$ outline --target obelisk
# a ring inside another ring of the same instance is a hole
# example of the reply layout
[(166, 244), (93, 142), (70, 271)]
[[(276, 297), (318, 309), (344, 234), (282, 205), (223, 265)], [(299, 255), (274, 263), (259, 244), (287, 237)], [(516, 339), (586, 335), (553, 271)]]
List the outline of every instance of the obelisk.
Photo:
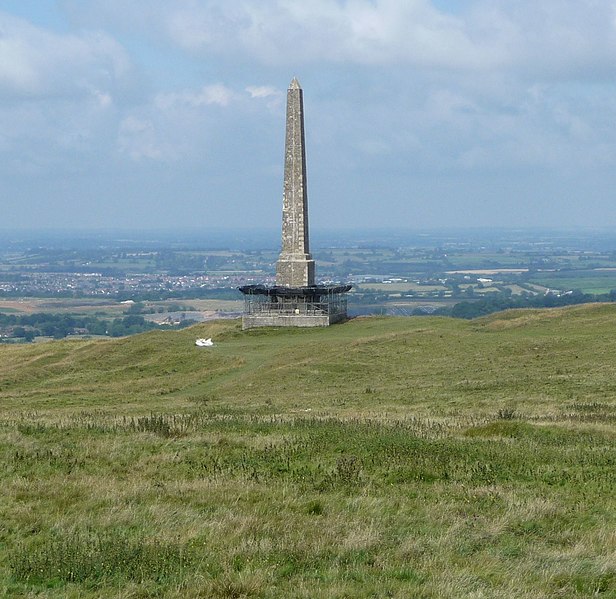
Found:
[(282, 248), (276, 268), (276, 284), (285, 287), (303, 287), (315, 285), (315, 264), (310, 253), (309, 246), (306, 163), (305, 146), (303, 99), (303, 91), (297, 79), (293, 77), (287, 93), (287, 99), (284, 176), (282, 229)]
[(282, 247), (276, 267), (276, 285), (252, 284), (238, 287), (244, 298), (244, 308), (241, 325), (244, 330), (260, 327), (323, 327), (347, 319), (347, 294), (351, 288), (349, 284), (337, 285), (315, 284), (315, 263), (310, 253), (309, 246), (306, 164), (303, 103), (303, 91), (295, 77), (289, 86), (287, 97), (282, 232)]

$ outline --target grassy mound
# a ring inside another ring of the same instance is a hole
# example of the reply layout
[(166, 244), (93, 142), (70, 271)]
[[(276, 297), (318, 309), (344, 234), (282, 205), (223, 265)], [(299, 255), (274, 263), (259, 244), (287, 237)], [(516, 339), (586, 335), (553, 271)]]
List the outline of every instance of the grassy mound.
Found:
[[(552, 597), (616, 596), (616, 472), (616, 383), (613, 379), (615, 306), (605, 305), (542, 311), (512, 311), (469, 322), (443, 318), (361, 318), (328, 329), (240, 331), (238, 323), (215, 322), (176, 332), (152, 333), (115, 341), (64, 341), (41, 345), (0, 347), (0, 593), (8, 596), (77, 597)], [(214, 348), (195, 347), (195, 338), (212, 336)]]

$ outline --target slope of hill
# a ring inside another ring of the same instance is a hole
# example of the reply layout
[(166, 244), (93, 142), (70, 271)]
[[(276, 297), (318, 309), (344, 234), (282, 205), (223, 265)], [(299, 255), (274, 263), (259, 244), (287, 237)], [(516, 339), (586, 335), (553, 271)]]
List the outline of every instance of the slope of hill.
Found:
[[(0, 478), (0, 591), (8, 596), (81, 597), (555, 597), (616, 596), (616, 473), (616, 382), (614, 378), (616, 305), (593, 305), (554, 310), (505, 312), (471, 322), (444, 318), (364, 318), (326, 329), (241, 331), (237, 323), (215, 322), (176, 332), (156, 332), (114, 341), (65, 341), (39, 345), (0, 347)], [(213, 348), (195, 347), (196, 337), (213, 337)]]

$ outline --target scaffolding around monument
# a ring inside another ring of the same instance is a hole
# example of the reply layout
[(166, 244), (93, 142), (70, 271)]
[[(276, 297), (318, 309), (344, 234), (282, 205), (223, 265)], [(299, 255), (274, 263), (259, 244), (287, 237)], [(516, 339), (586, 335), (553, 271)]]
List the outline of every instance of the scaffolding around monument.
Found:
[(238, 288), (244, 296), (244, 313), (242, 323), (244, 330), (257, 327), (274, 326), (312, 327), (327, 326), (347, 318), (347, 292), (351, 289), (351, 285), (332, 286), (324, 285), (316, 285), (304, 287), (293, 287), (254, 285), (249, 285)]

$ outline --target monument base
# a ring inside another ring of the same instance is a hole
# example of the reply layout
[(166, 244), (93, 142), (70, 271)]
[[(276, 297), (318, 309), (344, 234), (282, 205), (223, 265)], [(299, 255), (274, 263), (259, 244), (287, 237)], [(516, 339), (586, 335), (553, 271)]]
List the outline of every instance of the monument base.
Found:
[(347, 319), (347, 302), (346, 293), (351, 289), (351, 285), (337, 286), (330, 286), (320, 285), (305, 287), (268, 287), (261, 285), (251, 285), (238, 288), (244, 296), (245, 304), (242, 322), (243, 330), (260, 327), (324, 327)]
[(313, 327), (326, 327), (342, 320), (346, 319), (346, 315), (325, 316), (281, 315), (248, 315), (244, 314), (242, 318), (242, 329), (245, 330), (261, 327), (300, 327), (304, 328)]

